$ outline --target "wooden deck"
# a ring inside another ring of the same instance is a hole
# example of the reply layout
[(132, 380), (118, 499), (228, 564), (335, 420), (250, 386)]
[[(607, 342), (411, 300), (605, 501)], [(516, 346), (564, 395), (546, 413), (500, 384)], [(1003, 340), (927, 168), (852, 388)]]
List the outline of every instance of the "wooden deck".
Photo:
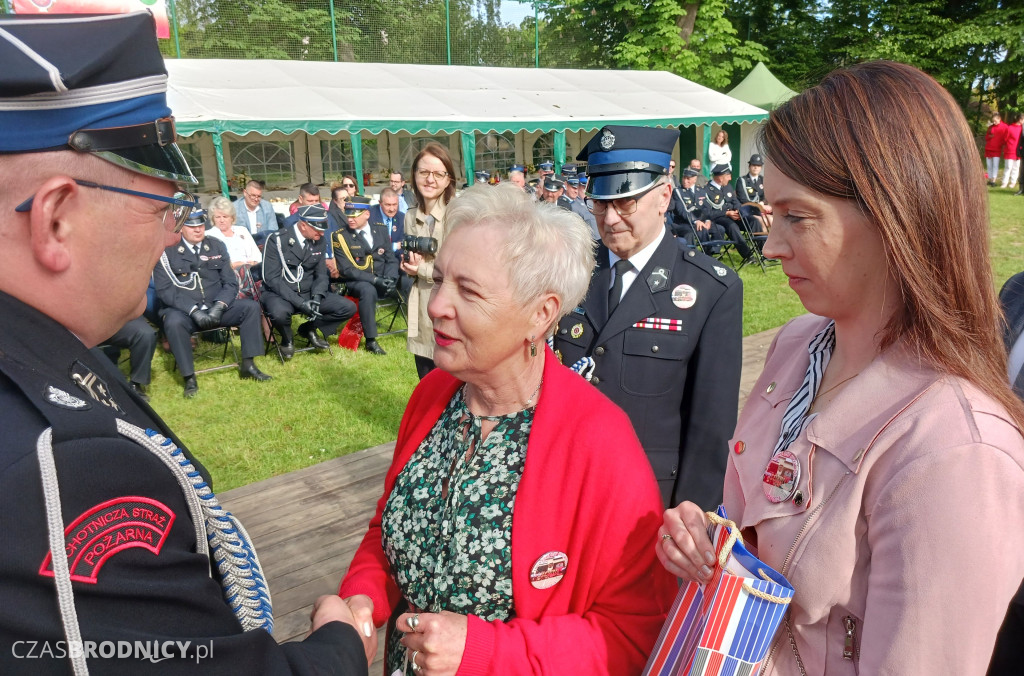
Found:
[[(220, 494), (221, 502), (240, 519), (253, 539), (270, 586), (275, 614), (275, 636), (279, 642), (303, 637), (308, 630), (310, 609), (317, 596), (335, 592), (363, 535), (383, 488), (383, 480), (395, 446), (392, 442)], [(744, 340), (744, 359), (741, 382), (740, 406), (746, 399), (763, 366), (763, 357), (777, 329), (750, 336)]]

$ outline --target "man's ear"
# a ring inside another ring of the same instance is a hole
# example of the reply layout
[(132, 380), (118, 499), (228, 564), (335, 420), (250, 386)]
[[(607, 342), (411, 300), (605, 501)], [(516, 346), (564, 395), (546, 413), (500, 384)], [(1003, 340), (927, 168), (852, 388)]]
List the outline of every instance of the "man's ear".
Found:
[(29, 215), (31, 249), (38, 263), (47, 270), (56, 273), (64, 272), (70, 265), (71, 259), (69, 240), (73, 227), (74, 215), (81, 206), (77, 199), (80, 188), (69, 176), (55, 176), (45, 181), (36, 192)]

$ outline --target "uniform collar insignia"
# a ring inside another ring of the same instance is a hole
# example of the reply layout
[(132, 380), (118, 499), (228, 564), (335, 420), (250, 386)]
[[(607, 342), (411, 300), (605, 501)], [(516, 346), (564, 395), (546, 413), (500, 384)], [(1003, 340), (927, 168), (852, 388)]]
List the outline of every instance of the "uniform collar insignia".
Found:
[(177, 250), (179, 254), (180, 253), (184, 253), (185, 252), (185, 248), (183, 246), (179, 246)]
[(47, 386), (45, 397), (48, 402), (59, 407), (74, 410), (82, 410), (91, 408), (90, 404), (84, 400), (76, 397), (63, 390), (57, 388), (53, 386)]
[(666, 288), (669, 280), (667, 270), (662, 267), (656, 267), (651, 273), (647, 279), (647, 283), (652, 293), (662, 289)]
[(573, 309), (573, 313), (581, 315), (585, 315), (585, 311), (583, 307), (579, 306), (577, 306)]
[(289, 244), (294, 246), (295, 242), (294, 238), (289, 238)]
[(721, 277), (726, 275), (727, 274), (727, 270), (723, 267), (716, 265), (713, 266), (713, 267), (717, 274)]
[(124, 411), (113, 398), (112, 393), (106, 383), (100, 377), (79, 361), (75, 361), (71, 368), (71, 377), (78, 387), (88, 394), (92, 400), (110, 408), (123, 415)]

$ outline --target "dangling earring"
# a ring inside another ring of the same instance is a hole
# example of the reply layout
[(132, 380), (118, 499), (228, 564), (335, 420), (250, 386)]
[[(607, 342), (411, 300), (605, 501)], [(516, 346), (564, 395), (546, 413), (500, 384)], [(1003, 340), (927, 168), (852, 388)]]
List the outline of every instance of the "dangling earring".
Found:
[(530, 343), (530, 357), (536, 357), (537, 355), (536, 343), (534, 342), (534, 338), (535, 337), (531, 336)]

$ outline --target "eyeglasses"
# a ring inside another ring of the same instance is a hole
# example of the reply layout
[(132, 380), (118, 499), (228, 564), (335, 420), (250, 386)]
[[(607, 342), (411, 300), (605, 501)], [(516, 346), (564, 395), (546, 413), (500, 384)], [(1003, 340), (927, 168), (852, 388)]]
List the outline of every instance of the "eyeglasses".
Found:
[(606, 200), (596, 199), (589, 197), (585, 198), (585, 204), (589, 211), (597, 216), (603, 216), (607, 211), (610, 204), (618, 216), (622, 217), (631, 215), (637, 211), (637, 201), (664, 183), (658, 183), (639, 194), (628, 198), (621, 198), (613, 200)]
[(439, 182), (444, 180), (448, 178), (449, 174), (444, 171), (438, 171), (420, 170), (416, 173), (421, 179), (425, 180), (432, 175), (434, 179)]
[(251, 198), (256, 199), (260, 199), (262, 196), (262, 192), (256, 192), (244, 191), (244, 195)]
[[(183, 191), (177, 192), (171, 197), (94, 183), (94, 182), (77, 179), (73, 179), (76, 184), (83, 187), (93, 188), (123, 194), (150, 199), (166, 203), (170, 205), (164, 212), (163, 218), (165, 227), (167, 223), (167, 215), (171, 214), (173, 218), (173, 232), (179, 233), (193, 210), (200, 208), (200, 204), (193, 194)], [(34, 195), (15, 207), (15, 211), (23, 213), (30, 211), (34, 199)]]
[(351, 183), (342, 183), (341, 187), (346, 188), (352, 188), (356, 187), (355, 184)]

